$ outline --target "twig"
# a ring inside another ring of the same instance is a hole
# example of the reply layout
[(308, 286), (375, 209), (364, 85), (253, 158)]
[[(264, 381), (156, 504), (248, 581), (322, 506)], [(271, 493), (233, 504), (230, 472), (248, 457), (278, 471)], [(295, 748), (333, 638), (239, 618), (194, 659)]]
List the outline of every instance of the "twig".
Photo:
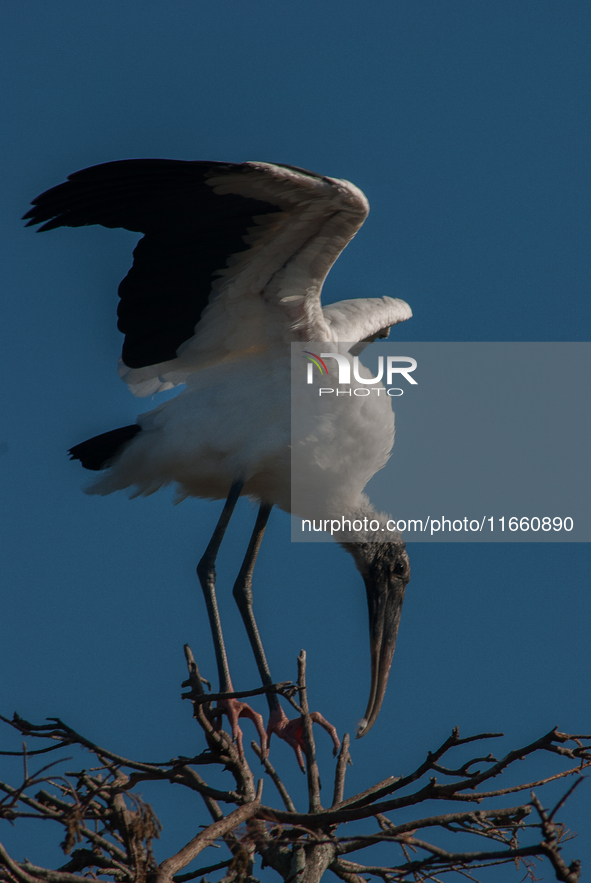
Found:
[(467, 822), (482, 823), (493, 819), (497, 827), (509, 828), (522, 827), (522, 820), (530, 814), (532, 808), (528, 805), (514, 807), (484, 811), (479, 810), (463, 813), (451, 813), (414, 820), (397, 825), (387, 820), (387, 829), (375, 835), (368, 835), (364, 837), (346, 838), (340, 838), (340, 845), (336, 851), (340, 854), (348, 854), (366, 846), (369, 839), (374, 842), (379, 841), (395, 840), (401, 836), (423, 828), (438, 827), (447, 828), (453, 824), (459, 824)]
[(566, 802), (574, 791), (582, 782), (584, 778), (580, 778), (571, 785), (571, 786), (565, 793), (555, 806), (553, 810), (548, 814), (549, 821), (552, 821), (555, 815), (562, 807)]
[[(279, 683), (261, 687), (250, 690), (214, 693), (203, 693), (196, 696), (193, 692), (180, 695), (182, 699), (189, 699), (193, 702), (198, 703), (205, 703), (215, 701), (220, 701), (235, 698), (246, 698), (268, 693), (275, 693), (283, 696), (285, 690), (293, 686), (291, 680)], [(182, 682), (182, 686), (189, 686), (191, 682), (189, 680)]]
[(148, 763), (132, 760), (101, 748), (90, 740), (78, 733), (58, 718), (47, 718), (53, 724), (43, 725), (32, 724), (15, 713), (11, 721), (0, 714), (0, 719), (25, 735), (56, 740), (60, 743), (57, 747), (68, 745), (77, 744), (87, 749), (100, 758), (106, 758), (122, 766), (143, 771), (152, 771), (171, 762), (156, 762)]
[(341, 803), (343, 799), (346, 770), (348, 765), (352, 764), (351, 758), (349, 753), (350, 737), (348, 733), (345, 733), (338, 758), (335, 774), (335, 779), (332, 808)]
[(331, 808), (338, 809), (358, 807), (364, 806), (372, 803), (381, 796), (391, 790), (390, 786), (397, 781), (399, 777), (392, 776), (380, 782), (346, 800)]
[(39, 868), (26, 862), (27, 869), (34, 872), (35, 876), (24, 870), (22, 864), (14, 861), (9, 855), (0, 842), (0, 869), (3, 865), (22, 883), (39, 883), (39, 879), (44, 880), (48, 880), (52, 883), (82, 883), (85, 878), (80, 876), (61, 871), (55, 871), (43, 868)]
[(309, 805), (309, 813), (316, 813), (321, 810), (320, 795), (320, 778), (316, 758), (312, 722), (310, 715), (307, 697), (306, 674), (306, 652), (302, 650), (298, 658), (298, 687), (300, 703), (302, 708), (304, 752), (306, 756)]
[(581, 865), (580, 861), (573, 861), (568, 867), (560, 855), (560, 848), (559, 844), (561, 832), (558, 826), (551, 820), (554, 813), (575, 788), (571, 787), (551, 814), (547, 813), (534, 793), (532, 791), (532, 804), (536, 809), (540, 817), (544, 840), (540, 846), (541, 851), (550, 861), (556, 874), (556, 878), (563, 883), (578, 883), (581, 872)]
[(233, 859), (228, 859), (224, 861), (213, 865), (200, 868), (195, 871), (186, 874), (176, 875), (172, 878), (174, 883), (185, 883), (196, 878), (212, 872), (218, 870), (228, 867), (231, 863)]
[(159, 865), (155, 879), (155, 883), (169, 883), (172, 879), (173, 875), (192, 861), (200, 852), (256, 814), (260, 803), (256, 800), (235, 810), (224, 818), (213, 823), (195, 837), (173, 856), (167, 859)]
[(278, 774), (268, 758), (263, 756), (259, 745), (253, 740), (250, 745), (261, 761), (267, 773), (268, 773), (276, 787), (283, 801), (287, 811), (295, 812), (295, 806), (288, 792)]

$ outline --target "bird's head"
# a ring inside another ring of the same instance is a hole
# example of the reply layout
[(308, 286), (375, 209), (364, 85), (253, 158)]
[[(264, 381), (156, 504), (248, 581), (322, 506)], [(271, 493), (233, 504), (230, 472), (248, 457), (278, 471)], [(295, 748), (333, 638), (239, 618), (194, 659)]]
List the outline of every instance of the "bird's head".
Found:
[(365, 583), (368, 603), (369, 617), (371, 664), (371, 688), (366, 712), (357, 729), (357, 738), (368, 732), (377, 719), (385, 693), (395, 647), (406, 586), (410, 577), (409, 561), (403, 540), (397, 535), (397, 540), (385, 542), (341, 542), (342, 546), (352, 555)]

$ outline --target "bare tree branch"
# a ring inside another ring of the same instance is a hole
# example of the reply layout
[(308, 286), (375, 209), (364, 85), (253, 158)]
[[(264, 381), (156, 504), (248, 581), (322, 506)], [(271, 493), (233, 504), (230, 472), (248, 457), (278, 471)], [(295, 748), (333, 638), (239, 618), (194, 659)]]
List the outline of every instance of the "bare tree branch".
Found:
[(229, 832), (233, 830), (248, 819), (255, 815), (260, 804), (256, 800), (235, 810), (226, 817), (212, 824), (186, 844), (180, 851), (160, 864), (155, 879), (155, 883), (168, 883), (177, 872), (188, 865), (201, 851)]
[(332, 808), (342, 804), (343, 799), (346, 771), (348, 765), (352, 764), (349, 751), (350, 741), (349, 733), (345, 733), (338, 759), (335, 775), (335, 779)]
[(310, 715), (307, 696), (306, 675), (306, 652), (302, 650), (298, 658), (298, 688), (300, 703), (302, 709), (303, 727), (304, 753), (306, 758), (309, 804), (309, 813), (315, 813), (321, 809), (320, 796), (320, 780), (315, 752), (315, 746), (312, 723)]
[(251, 747), (261, 762), (274, 783), (284, 803), (286, 810), (292, 812), (296, 811), (295, 806), (291, 798), (279, 776), (267, 757), (263, 756), (259, 745), (253, 740), (251, 743)]
[[(58, 824), (64, 832), (62, 847), (70, 859), (56, 870), (12, 859), (0, 846), (0, 880), (9, 883), (81, 883), (90, 879), (109, 878), (116, 883), (183, 883), (222, 869), (226, 883), (252, 882), (256, 856), (290, 883), (317, 883), (327, 869), (348, 883), (359, 883), (370, 875), (391, 883), (436, 883), (449, 872), (474, 882), (477, 869), (512, 862), (533, 880), (533, 859), (547, 860), (561, 883), (579, 883), (581, 870), (577, 860), (567, 864), (561, 853), (568, 836), (556, 817), (581, 779), (580, 772), (591, 763), (590, 737), (564, 734), (556, 728), (530, 744), (507, 752), (500, 760), (483, 752), (453, 764), (454, 751), (467, 745), (501, 736), (497, 733), (483, 733), (461, 739), (457, 729), (409, 775), (385, 779), (345, 799), (345, 772), (351, 760), (349, 737), (344, 738), (336, 767), (332, 807), (324, 809), (320, 801), (320, 781), (307, 696), (304, 652), (298, 659), (298, 687), (307, 762), (308, 808), (299, 813), (276, 769), (253, 742), (253, 750), (277, 789), (284, 808), (262, 805), (262, 778), (256, 782), (250, 766), (228, 734), (220, 727), (219, 712), (213, 705), (217, 694), (206, 693), (192, 652), (186, 647), (189, 693), (196, 721), (207, 745), (196, 757), (177, 757), (165, 762), (135, 761), (102, 748), (55, 717), (38, 726), (16, 715), (12, 720), (1, 718), (26, 739), (51, 741), (50, 750), (77, 747), (90, 753), (99, 766), (56, 776), (54, 762), (32, 773), (29, 759), (47, 748), (6, 752), (23, 758), (23, 782), (15, 786), (0, 781), (0, 816), (13, 822), (32, 817)], [(157, 865), (151, 843), (159, 836), (160, 825), (153, 811), (134, 790), (146, 781), (185, 788), (204, 802), (211, 821), (183, 847)], [(535, 793), (528, 804), (501, 808), (484, 806), (455, 812), (446, 811), (456, 801), (482, 803), (492, 798), (537, 787), (569, 775), (577, 779), (550, 811), (545, 809)], [(553, 759), (554, 766), (543, 779), (485, 791), (477, 789), (499, 778), (509, 766), (540, 752)], [(380, 843), (401, 851), (389, 867), (350, 861), (345, 857)], [(195, 769), (204, 765), (228, 769), (236, 784), (226, 791), (210, 786)], [(436, 842), (443, 831), (478, 837), (482, 848), (455, 852)], [(218, 843), (230, 852), (218, 862), (193, 871), (188, 866), (207, 847)], [(405, 819), (401, 812), (434, 801), (448, 801), (443, 813)], [(375, 831), (366, 835), (348, 826), (339, 837), (339, 826), (372, 817), (378, 823)], [(536, 841), (523, 846), (519, 841), (526, 833)], [(563, 761), (571, 761), (567, 769), (555, 769)], [(396, 809), (396, 824), (386, 815)], [(433, 774), (445, 777), (440, 784)]]

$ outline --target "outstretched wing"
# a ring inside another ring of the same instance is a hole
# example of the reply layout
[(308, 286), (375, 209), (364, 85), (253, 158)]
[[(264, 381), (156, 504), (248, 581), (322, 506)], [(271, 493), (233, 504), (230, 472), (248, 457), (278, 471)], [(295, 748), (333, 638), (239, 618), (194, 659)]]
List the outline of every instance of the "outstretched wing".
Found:
[(403, 300), (384, 296), (380, 298), (363, 298), (339, 301), (324, 308), (324, 316), (329, 326), (331, 339), (337, 342), (352, 344), (347, 349), (353, 355), (357, 355), (370, 343), (379, 338), (386, 338), (392, 326), (412, 317), (411, 307)]
[(369, 210), (366, 198), (353, 184), (289, 166), (259, 163), (192, 162), (156, 159), (140, 159), (107, 163), (74, 173), (66, 182), (40, 195), (24, 218), (44, 231), (58, 227), (97, 224), (144, 233), (135, 250), (132, 268), (119, 287), (118, 327), (125, 335), (120, 373), (137, 395), (148, 395), (184, 381), (189, 373), (203, 366), (260, 349), (272, 339), (330, 340), (332, 336), (320, 305), (320, 290), (331, 265), (362, 224)]

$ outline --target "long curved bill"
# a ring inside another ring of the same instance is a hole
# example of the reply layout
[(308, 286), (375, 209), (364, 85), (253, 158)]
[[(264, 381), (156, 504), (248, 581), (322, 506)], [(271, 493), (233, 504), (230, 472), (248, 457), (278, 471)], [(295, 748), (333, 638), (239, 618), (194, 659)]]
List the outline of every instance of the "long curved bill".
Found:
[(371, 661), (371, 684), (369, 700), (364, 717), (360, 722), (357, 729), (357, 739), (366, 734), (376, 721), (382, 705), (387, 685), (399, 627), (402, 608), (408, 576), (402, 577), (395, 574), (379, 573), (373, 576), (370, 572), (364, 576), (369, 610), (370, 643)]

